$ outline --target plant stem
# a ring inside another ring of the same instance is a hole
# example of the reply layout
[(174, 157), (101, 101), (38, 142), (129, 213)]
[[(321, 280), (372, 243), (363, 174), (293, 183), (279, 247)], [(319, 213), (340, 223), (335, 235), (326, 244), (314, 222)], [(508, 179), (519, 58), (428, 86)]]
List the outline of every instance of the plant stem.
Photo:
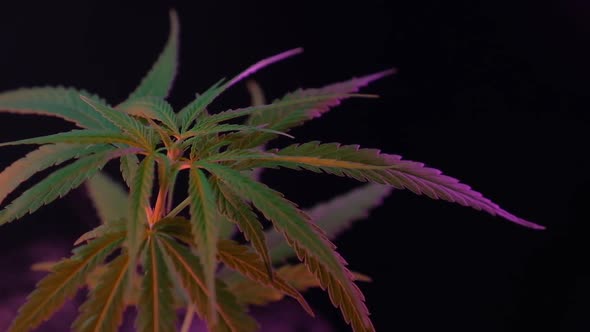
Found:
[(190, 204), (190, 197), (189, 199), (188, 197), (184, 200), (169, 213), (164, 217), (166, 218), (170, 218), (174, 217)]
[(187, 308), (187, 309), (182, 326), (180, 332), (189, 332), (190, 328), (191, 327), (195, 312), (195, 309), (194, 304), (190, 304)]

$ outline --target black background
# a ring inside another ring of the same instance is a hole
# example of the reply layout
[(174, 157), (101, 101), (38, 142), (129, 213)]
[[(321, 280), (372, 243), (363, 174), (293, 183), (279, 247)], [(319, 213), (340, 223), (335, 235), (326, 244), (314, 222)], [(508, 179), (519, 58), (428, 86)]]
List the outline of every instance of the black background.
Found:
[[(231, 77), (255, 61), (293, 47), (305, 47), (305, 54), (267, 68), (254, 76), (271, 100), (299, 87), (314, 87), (394, 67), (400, 73), (373, 84), (363, 91), (379, 94), (382, 98), (351, 100), (294, 133), (297, 141), (320, 140), (374, 147), (438, 168), (474, 187), (513, 213), (547, 226), (547, 231), (533, 231), (466, 208), (397, 190), (368, 220), (357, 224), (336, 242), (353, 269), (371, 275), (375, 282), (362, 285), (378, 331), (529, 331), (590, 331), (590, 302), (588, 200), (588, 94), (590, 71), (590, 5), (581, 0), (525, 1), (239, 1), (143, 2), (80, 1), (72, 2), (23, 1), (0, 5), (0, 91), (25, 86), (64, 84), (96, 92), (114, 103), (124, 100), (156, 58), (168, 34), (168, 9), (173, 6), (179, 11), (181, 26), (180, 71), (170, 101), (178, 108), (221, 77)], [(0, 229), (0, 249), (17, 253), (36, 241), (72, 241), (95, 223), (90, 204), (80, 189), (51, 206)], [(305, 207), (353, 187), (355, 183), (346, 179), (283, 170), (265, 173), (265, 181)], [(69, 127), (58, 119), (14, 116), (0, 115), (0, 137), (2, 141), (51, 133)], [(319, 290), (308, 295), (314, 307), (345, 331), (338, 313)], [(215, 104), (214, 109), (244, 106), (249, 102), (243, 83), (235, 87)], [(4, 168), (25, 152), (25, 148), (3, 148), (0, 163)], [(2, 264), (2, 274), (17, 273), (14, 258)]]

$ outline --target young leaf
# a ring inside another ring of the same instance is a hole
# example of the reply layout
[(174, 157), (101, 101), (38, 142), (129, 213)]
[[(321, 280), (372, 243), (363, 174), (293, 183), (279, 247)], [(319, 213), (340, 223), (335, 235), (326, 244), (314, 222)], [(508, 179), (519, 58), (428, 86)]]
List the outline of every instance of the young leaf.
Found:
[(350, 323), (356, 332), (363, 331), (374, 331), (367, 308), (364, 304), (364, 297), (358, 288), (352, 281), (352, 274), (345, 268), (346, 263), (334, 250), (335, 246), (322, 234), (321, 230), (310, 223), (307, 216), (279, 194), (263, 184), (254, 181), (247, 176), (224, 166), (202, 162), (197, 162), (218, 177), (242, 197), (247, 197), (274, 225), (284, 235), (291, 246), (295, 248), (298, 256), (320, 280), (323, 287), (327, 288), (334, 305), (340, 307), (346, 322)]
[(117, 106), (117, 109), (131, 115), (149, 119), (157, 120), (161, 122), (171, 131), (175, 134), (179, 135), (178, 128), (176, 122), (176, 115), (168, 102), (161, 98), (151, 96), (141, 97), (142, 98), (133, 99)]
[(170, 21), (170, 30), (168, 40), (163, 51), (147, 75), (133, 93), (129, 96), (128, 100), (136, 99), (141, 97), (152, 96), (163, 98), (167, 96), (171, 88), (176, 73), (177, 65), (179, 38), (179, 27), (177, 13), (173, 10), (169, 11)]
[(155, 136), (152, 129), (143, 125), (142, 123), (123, 112), (113, 109), (106, 105), (90, 99), (82, 95), (81, 94), (80, 98), (98, 112), (106, 119), (121, 130), (127, 133), (149, 151), (152, 147)]
[(63, 196), (73, 189), (77, 187), (103, 167), (110, 159), (115, 158), (127, 152), (124, 150), (107, 150), (83, 157), (51, 174), (46, 178), (26, 191), (0, 212), (0, 225), (6, 223), (10, 222), (28, 213), (32, 213), (42, 206), (47, 204), (58, 198)]
[(273, 288), (292, 297), (299, 302), (302, 307), (312, 316), (314, 316), (313, 311), (299, 292), (280, 277), (273, 272), (273, 278), (270, 277), (264, 263), (256, 253), (250, 251), (248, 247), (240, 245), (233, 241), (229, 240), (221, 240), (218, 245), (219, 253), (219, 257), (222, 262), (232, 269), (239, 272), (252, 280)]
[(127, 213), (127, 248), (129, 255), (129, 266), (130, 280), (132, 280), (136, 270), (136, 260), (142, 240), (145, 234), (145, 230), (149, 221), (148, 216), (146, 212), (150, 205), (149, 199), (152, 192), (154, 173), (154, 155), (147, 155), (141, 162), (138, 168), (133, 181), (129, 196), (129, 201)]
[[(336, 238), (340, 233), (349, 227), (355, 221), (366, 218), (371, 210), (380, 205), (385, 197), (389, 195), (393, 188), (385, 185), (369, 183), (342, 195), (336, 197), (329, 201), (319, 204), (312, 208), (305, 211), (316, 225), (323, 230), (330, 239)], [(293, 250), (279, 233), (273, 230), (268, 230), (265, 235), (271, 250), (272, 263), (277, 263), (295, 255)]]
[(98, 285), (89, 293), (87, 301), (80, 308), (80, 313), (72, 325), (72, 329), (77, 332), (106, 332), (117, 331), (122, 321), (125, 305), (124, 298), (128, 264), (129, 263), (128, 256), (124, 253), (105, 266), (105, 270), (101, 275)]
[(10, 142), (0, 143), (0, 147), (7, 146), (34, 144), (66, 143), (73, 144), (112, 144), (119, 143), (126, 144), (130, 146), (143, 147), (144, 145), (129, 136), (113, 130), (90, 130), (75, 130), (67, 132), (44, 136)]
[(44, 278), (38, 283), (34, 292), (30, 294), (25, 304), (19, 309), (19, 313), (10, 326), (9, 332), (26, 332), (34, 329), (56, 312), (66, 301), (74, 296), (79, 288), (85, 284), (86, 276), (112, 252), (116, 248), (120, 245), (123, 240), (123, 233), (117, 233), (115, 234), (110, 234), (95, 240), (86, 245), (74, 249), (72, 257), (61, 261), (52, 268), (52, 272)]
[(3, 170), (0, 174), (0, 203), (15, 189), (22, 183), (35, 174), (52, 166), (60, 164), (68, 160), (110, 149), (109, 147), (98, 145), (88, 146), (73, 144), (55, 144), (41, 146), (37, 149), (29, 153), (24, 157), (18, 160)]
[[(214, 308), (216, 302), (215, 283), (215, 272), (217, 264), (216, 256), (217, 254), (218, 226), (217, 225), (218, 215), (215, 198), (211, 186), (204, 173), (200, 170), (192, 167), (190, 171), (189, 188), (189, 196), (191, 201), (190, 210), (192, 231), (199, 255), (203, 265), (205, 282), (208, 290), (210, 308)], [(207, 318), (215, 322), (217, 320), (214, 309), (209, 311), (213, 316)]]
[(221, 82), (219, 82), (211, 88), (202, 96), (198, 97), (195, 102), (190, 104), (179, 113), (179, 120), (182, 125), (182, 131), (184, 132), (198, 116), (200, 114), (204, 111), (206, 107), (214, 101), (220, 94), (233, 85), (243, 79), (251, 75), (257, 71), (267, 66), (300, 53), (304, 50), (300, 48), (296, 48), (259, 61), (242, 72), (228, 82), (223, 85), (218, 87)]
[(98, 172), (86, 182), (86, 188), (91, 199), (98, 214), (102, 224), (109, 224), (127, 217), (129, 201), (128, 193), (123, 186), (116, 182), (104, 172)]
[(174, 240), (168, 237), (162, 236), (158, 238), (161, 241), (164, 251), (169, 258), (192, 302), (196, 307), (197, 312), (201, 318), (207, 322), (209, 331), (214, 332), (230, 331), (231, 332), (255, 332), (258, 328), (256, 321), (251, 318), (246, 312), (244, 307), (239, 305), (233, 296), (220, 281), (217, 282), (216, 289), (216, 295), (217, 301), (213, 309), (217, 311), (218, 315), (218, 324), (214, 324), (207, 318), (212, 316), (208, 300), (210, 296), (209, 290), (205, 283), (204, 273), (200, 260), (187, 248), (179, 244)]
[(217, 186), (219, 189), (218, 204), (221, 212), (225, 214), (232, 222), (236, 224), (246, 239), (251, 243), (253, 247), (263, 260), (269, 275), (272, 275), (272, 267), (271, 260), (262, 225), (259, 221), (255, 213), (251, 210), (250, 206), (246, 203), (223, 183), (216, 180)]
[[(381, 72), (339, 83), (329, 85), (322, 88), (312, 89), (301, 89), (286, 95), (280, 99), (276, 100), (269, 105), (284, 105), (283, 107), (277, 108), (275, 112), (266, 112), (260, 111), (252, 113), (245, 124), (252, 125), (268, 124), (268, 128), (286, 132), (290, 129), (299, 126), (308, 121), (318, 117), (351, 96), (361, 88), (374, 81), (394, 73), (394, 70), (387, 70)], [(243, 138), (232, 145), (233, 148), (249, 148), (262, 145), (276, 137), (268, 133), (258, 133), (253, 137)], [(310, 101), (304, 104), (299, 101)]]
[[(417, 194), (424, 194), (433, 199), (441, 199), (488, 212), (492, 215), (497, 215), (523, 226), (535, 229), (543, 229), (544, 227), (512, 215), (470, 187), (449, 176), (443, 175), (441, 171), (426, 167), (422, 163), (404, 160), (401, 156), (385, 154), (375, 149), (360, 149), (357, 145), (323, 144), (316, 142), (311, 142), (299, 145), (292, 145), (280, 150), (270, 151), (273, 155), (260, 153), (256, 157), (254, 152), (249, 156), (245, 154), (235, 154), (234, 159), (251, 159), (243, 164), (249, 167), (281, 166), (296, 169), (302, 168), (317, 172), (322, 171), (340, 176), (347, 176), (362, 181), (368, 181), (383, 184), (387, 184), (399, 189), (408, 189)], [(232, 155), (231, 150), (228, 155)]]
[(141, 290), (138, 305), (138, 314), (136, 324), (138, 332), (166, 332), (175, 330), (176, 311), (175, 313), (172, 283), (168, 268), (166, 266), (162, 250), (162, 246), (156, 236), (151, 236), (148, 240), (145, 252), (145, 262), (144, 266), (145, 272), (141, 286)]
[(59, 117), (74, 123), (83, 128), (100, 129), (114, 129), (115, 127), (87, 104), (80, 100), (80, 95), (84, 95), (89, 99), (93, 100), (99, 103), (105, 103), (102, 99), (85, 91), (61, 87), (39, 87), (35, 88), (29, 88), (10, 91), (0, 93), (0, 112), (7, 112), (21, 114), (32, 114), (45, 115)]

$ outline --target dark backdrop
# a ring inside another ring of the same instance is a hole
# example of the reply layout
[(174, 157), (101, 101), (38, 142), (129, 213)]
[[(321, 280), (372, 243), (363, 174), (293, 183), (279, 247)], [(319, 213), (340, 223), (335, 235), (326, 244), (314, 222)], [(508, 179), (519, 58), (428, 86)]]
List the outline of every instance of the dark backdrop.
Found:
[[(397, 191), (369, 219), (356, 225), (336, 242), (353, 269), (369, 274), (375, 282), (362, 285), (378, 331), (522, 331), (527, 330), (572, 331), (590, 330), (590, 302), (588, 202), (588, 116), (590, 5), (581, 0), (525, 1), (399, 1), (395, 0), (333, 1), (201, 1), (171, 2), (79, 1), (23, 1), (0, 4), (0, 91), (25, 86), (64, 84), (96, 92), (115, 103), (126, 97), (155, 59), (168, 34), (167, 9), (174, 5), (181, 19), (181, 68), (170, 102), (178, 108), (221, 77), (230, 77), (258, 59), (302, 45), (306, 53), (255, 74), (270, 99), (299, 87), (313, 87), (393, 67), (400, 73), (373, 84), (363, 91), (381, 95), (379, 100), (350, 100), (323, 117), (293, 132), (298, 141), (313, 139), (374, 147), (434, 166), (466, 182), (513, 213), (547, 226), (547, 231), (533, 231), (470, 209)], [(96, 222), (83, 191), (77, 190), (55, 204), (0, 229), (0, 246), (3, 252), (22, 253), (34, 241), (72, 241)], [(264, 180), (305, 207), (356, 185), (345, 179), (286, 171), (266, 173)], [(2, 141), (49, 133), (69, 126), (56, 119), (0, 115), (0, 136)], [(216, 103), (214, 109), (244, 106), (249, 98), (242, 83), (235, 87)], [(314, 290), (309, 296), (317, 310), (345, 331), (339, 316), (322, 293)], [(23, 148), (2, 148), (0, 162), (4, 168), (27, 150)], [(13, 257), (2, 262), (3, 276), (17, 273), (18, 258)]]

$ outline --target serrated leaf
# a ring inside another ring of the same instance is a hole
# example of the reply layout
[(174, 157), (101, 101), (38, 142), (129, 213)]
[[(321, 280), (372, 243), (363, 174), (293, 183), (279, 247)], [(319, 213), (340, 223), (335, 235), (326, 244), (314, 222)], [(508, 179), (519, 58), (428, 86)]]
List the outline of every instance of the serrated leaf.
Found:
[(256, 253), (250, 251), (248, 247), (240, 245), (233, 241), (229, 240), (223, 240), (218, 243), (219, 257), (222, 262), (232, 269), (239, 272), (252, 280), (273, 288), (292, 297), (299, 302), (302, 307), (313, 317), (314, 315), (313, 311), (299, 292), (279, 276), (274, 274), (270, 277), (264, 263)]
[(121, 150), (107, 150), (83, 157), (64, 167), (54, 172), (34, 186), (29, 189), (7, 206), (0, 213), (0, 225), (10, 222), (28, 213), (32, 213), (42, 206), (47, 204), (58, 198), (62, 197), (72, 190), (76, 188), (87, 179), (103, 168), (106, 163), (110, 160), (128, 152), (125, 149)]
[(162, 246), (156, 236), (151, 236), (148, 240), (147, 247), (145, 251), (145, 261), (144, 268), (145, 272), (141, 286), (140, 296), (138, 304), (138, 314), (136, 322), (138, 332), (165, 332), (174, 331), (176, 327), (175, 325), (176, 315), (174, 304), (172, 281), (164, 259)]
[(131, 188), (133, 180), (137, 171), (139, 164), (139, 160), (137, 156), (133, 154), (129, 154), (121, 157), (120, 160), (120, 168), (121, 174), (125, 182), (129, 188)]
[(257, 323), (246, 313), (246, 309), (242, 306), (238, 305), (234, 296), (228, 291), (223, 283), (218, 280), (216, 284), (216, 297), (217, 301), (214, 308), (218, 314), (218, 324), (214, 324), (207, 318), (211, 316), (209, 303), (208, 299), (210, 295), (209, 290), (206, 286), (202, 265), (198, 257), (192, 254), (188, 248), (179, 244), (174, 240), (167, 237), (161, 236), (160, 240), (166, 253), (179, 276), (181, 281), (196, 309), (200, 317), (207, 322), (208, 328), (211, 332), (220, 332), (224, 331), (237, 332), (252, 332), (257, 331), (258, 327)]
[(40, 281), (37, 285), (35, 291), (28, 296), (27, 301), (19, 310), (18, 316), (14, 319), (8, 331), (11, 332), (25, 332), (34, 329), (56, 312), (66, 301), (74, 296), (79, 288), (85, 284), (86, 276), (111, 253), (114, 249), (120, 245), (124, 236), (122, 232), (117, 234), (110, 234), (95, 240), (86, 245), (74, 249), (72, 257), (61, 261), (52, 268), (52, 272)]
[[(267, 124), (268, 128), (285, 132), (292, 128), (299, 126), (308, 121), (318, 117), (351, 96), (361, 88), (374, 81), (394, 73), (394, 70), (388, 70), (339, 83), (329, 85), (322, 88), (310, 89), (300, 89), (281, 98), (267, 106), (276, 105), (275, 110), (271, 112), (261, 110), (257, 112), (252, 113), (246, 122), (249, 125), (254, 125)], [(258, 133), (248, 137), (244, 137), (233, 143), (232, 148), (249, 148), (262, 145), (276, 137), (275, 135), (267, 133)]]
[[(366, 218), (371, 210), (380, 205), (385, 197), (389, 195), (393, 189), (391, 186), (370, 183), (354, 189), (344, 194), (338, 196), (326, 202), (317, 205), (310, 209), (305, 211), (314, 223), (323, 230), (330, 239), (336, 238), (341, 232), (350, 227), (353, 222), (359, 220)], [(282, 235), (272, 229), (265, 233), (271, 252), (272, 262), (277, 263), (295, 255), (294, 251), (285, 241)]]
[(129, 255), (129, 266), (130, 280), (132, 280), (136, 270), (136, 261), (140, 246), (145, 234), (145, 230), (149, 221), (146, 211), (150, 206), (150, 196), (152, 192), (154, 173), (154, 167), (155, 163), (153, 155), (147, 155), (141, 162), (136, 173), (130, 190), (127, 214), (127, 241), (126, 243)]
[(374, 331), (367, 308), (364, 304), (364, 297), (359, 289), (352, 281), (352, 274), (345, 268), (346, 263), (343, 258), (334, 251), (335, 246), (323, 235), (321, 230), (309, 222), (309, 218), (291, 203), (283, 198), (281, 194), (260, 183), (254, 181), (247, 176), (228, 167), (202, 162), (198, 163), (217, 176), (242, 197), (247, 197), (273, 224), (286, 238), (289, 244), (294, 247), (298, 256), (310, 269), (328, 290), (333, 304), (341, 309), (346, 322), (351, 324), (356, 332), (363, 331)]
[(145, 96), (137, 99), (133, 99), (117, 106), (117, 109), (131, 115), (153, 120), (157, 120), (164, 124), (172, 133), (179, 135), (178, 128), (176, 122), (176, 115), (173, 110), (171, 105), (163, 99), (159, 97), (149, 96)]
[(136, 99), (141, 97), (150, 96), (154, 96), (163, 98), (167, 96), (172, 86), (176, 72), (178, 59), (179, 31), (178, 17), (175, 11), (171, 10), (169, 13), (170, 19), (170, 30), (168, 39), (163, 51), (148, 73), (143, 79), (140, 84), (129, 97), (128, 100)]
[[(408, 189), (417, 194), (423, 194), (433, 199), (441, 199), (488, 212), (492, 215), (497, 215), (523, 226), (535, 229), (543, 229), (544, 227), (518, 217), (504, 210), (478, 192), (454, 178), (444, 175), (439, 170), (425, 167), (423, 163), (405, 160), (400, 156), (396, 155), (384, 154), (375, 149), (362, 149), (357, 145), (341, 145), (336, 143), (322, 144), (318, 142), (311, 142), (300, 145), (296, 144), (280, 150), (275, 150), (264, 153), (248, 152), (240, 153), (240, 149), (234, 153), (227, 152), (228, 159), (239, 160), (251, 159), (236, 168), (271, 167), (281, 166), (296, 169), (302, 168), (316, 172), (323, 171), (334, 175), (351, 177), (357, 180), (390, 185), (398, 189)], [(228, 160), (221, 154), (211, 159), (220, 160)]]
[[(261, 306), (266, 305), (272, 302), (281, 301), (284, 297), (284, 293), (272, 288), (245, 278), (240, 278), (236, 281), (231, 283), (229, 287), (232, 292), (241, 303), (246, 304), (252, 304)], [(276, 270), (276, 274), (300, 292), (304, 292), (313, 287), (321, 287), (319, 280), (314, 276), (304, 264), (298, 264), (296, 265), (285, 265)], [(353, 272), (353, 276), (356, 281), (363, 281), (367, 282), (371, 279), (362, 274)]]
[(263, 260), (269, 275), (272, 273), (272, 267), (270, 255), (262, 225), (255, 214), (251, 209), (249, 205), (245, 202), (224, 184), (217, 181), (220, 194), (218, 198), (218, 204), (220, 211), (226, 215), (232, 222), (236, 224), (246, 239), (251, 243), (253, 247)]
[(251, 126), (232, 124), (223, 124), (215, 125), (210, 122), (205, 122), (204, 125), (200, 126), (199, 125), (192, 129), (182, 134), (183, 139), (193, 138), (191, 139), (199, 138), (202, 136), (219, 133), (231, 132), (235, 131), (248, 133), (261, 132), (270, 133), (285, 136), (291, 138), (295, 138), (288, 134), (280, 132), (275, 130), (269, 129), (264, 128), (264, 126)]
[(87, 232), (82, 235), (75, 241), (74, 246), (76, 246), (83, 242), (89, 241), (95, 238), (102, 237), (103, 235), (111, 233), (126, 232), (126, 219), (119, 219), (117, 220), (113, 220), (106, 224), (102, 224)]
[(35, 150), (29, 153), (24, 157), (16, 161), (6, 168), (0, 174), (0, 203), (15, 189), (22, 183), (35, 174), (52, 166), (60, 164), (68, 160), (108, 149), (108, 147), (98, 145), (90, 146), (70, 144), (55, 144), (42, 146)]
[(72, 325), (72, 329), (78, 332), (108, 332), (117, 331), (122, 321), (125, 305), (124, 298), (128, 264), (129, 263), (128, 256), (124, 253), (105, 266), (104, 270), (101, 274), (100, 280), (95, 288), (89, 294), (86, 302), (79, 309), (80, 313)]
[[(217, 244), (219, 232), (217, 224), (218, 216), (216, 205), (215, 197), (208, 180), (205, 175), (201, 170), (194, 168), (190, 168), (189, 191), (189, 196), (191, 201), (190, 208), (191, 219), (190, 219), (192, 231), (199, 255), (203, 265), (205, 282), (208, 290), (210, 308), (213, 308), (216, 302), (215, 283), (215, 273), (217, 265), (216, 254), (217, 256)], [(215, 322), (217, 318), (212, 316), (207, 318)], [(215, 314), (215, 310), (210, 310), (209, 313)]]
[(148, 151), (152, 149), (155, 135), (152, 129), (143, 125), (142, 123), (123, 112), (114, 109), (106, 105), (90, 99), (82, 95), (79, 97), (111, 123), (124, 132), (128, 133), (135, 141), (140, 142), (142, 147), (146, 148)]
[(259, 61), (245, 70), (223, 85), (219, 86), (221, 81), (216, 84), (205, 93), (197, 98), (194, 102), (185, 107), (179, 114), (179, 121), (182, 125), (182, 131), (184, 132), (192, 123), (205, 109), (211, 103), (223, 92), (228, 88), (259, 70), (274, 63), (298, 54), (304, 50), (300, 48), (289, 50)]
[(26, 88), (4, 92), (0, 93), (0, 113), (5, 112), (21, 114), (33, 114), (53, 116), (61, 118), (74, 123), (81, 127), (96, 129), (112, 129), (115, 127), (105, 119), (91, 107), (80, 99), (79, 95), (84, 95), (88, 98), (104, 104), (102, 99), (83, 90), (77, 90), (72, 88), (56, 87), (36, 87), (34, 88)]
[(96, 210), (100, 219), (102, 224), (109, 224), (127, 217), (129, 201), (128, 193), (122, 185), (116, 182), (104, 172), (97, 172), (95, 175), (86, 181), (86, 188)]
[(36, 144), (38, 145), (43, 144), (68, 143), (73, 144), (109, 144), (122, 143), (130, 146), (143, 147), (143, 144), (128, 136), (119, 132), (111, 130), (90, 130), (75, 130), (67, 132), (44, 136), (32, 138), (9, 142), (0, 143), (0, 147), (8, 146)]

